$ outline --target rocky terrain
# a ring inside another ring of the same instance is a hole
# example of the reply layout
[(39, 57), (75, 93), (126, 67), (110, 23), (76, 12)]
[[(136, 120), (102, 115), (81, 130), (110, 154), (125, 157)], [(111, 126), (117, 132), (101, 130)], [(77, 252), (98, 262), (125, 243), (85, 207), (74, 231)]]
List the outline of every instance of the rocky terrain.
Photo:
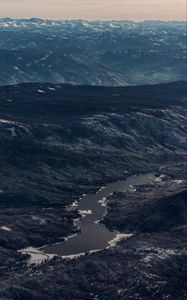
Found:
[(137, 299), (141, 300), (156, 299), (173, 299), (185, 300), (187, 295), (186, 284), (187, 259), (186, 248), (186, 227), (181, 227), (168, 233), (140, 234), (120, 243), (115, 249), (110, 249), (83, 257), (77, 260), (67, 261), (63, 261), (59, 258), (56, 258), (39, 266), (34, 266), (22, 275), (13, 278), (6, 281), (6, 284), (1, 283), (1, 299), (84, 299)]
[(0, 63), (1, 67), (0, 80), (0, 85), (14, 84), (24, 82), (42, 82), (65, 83), (96, 85), (111, 85), (115, 86), (153, 84), (181, 80), (186, 79), (186, 70), (185, 66), (186, 58), (186, 22), (170, 22), (148, 21), (144, 22), (114, 21), (109, 22), (99, 21), (54, 21), (38, 19), (29, 19), (17, 20), (6, 18), (0, 20)]
[[(6, 300), (37, 299), (77, 299), (172, 299), (186, 300), (187, 292), (186, 272), (187, 268), (186, 222), (187, 218), (185, 159), (186, 153), (186, 113), (185, 109), (186, 93), (186, 83), (182, 81), (172, 83), (146, 86), (128, 87), (96, 87), (41, 83), (25, 84), (1, 87), (0, 92), (0, 216), (0, 299)], [(157, 181), (153, 184), (134, 188), (134, 192), (115, 193), (108, 198), (107, 214), (102, 221), (108, 227), (123, 233), (132, 233), (133, 237), (121, 241), (114, 247), (95, 253), (86, 255), (74, 260), (66, 260), (56, 257), (39, 265), (27, 265), (27, 256), (20, 254), (17, 250), (30, 246), (38, 247), (48, 244), (62, 241), (65, 237), (76, 232), (73, 220), (79, 216), (77, 211), (69, 211), (65, 208), (84, 193), (95, 191), (102, 185), (120, 179), (124, 179), (131, 175), (143, 174), (149, 172), (156, 173)]]
[(106, 226), (112, 229), (117, 229), (121, 231), (138, 232), (150, 232), (159, 231), (157, 232), (167, 231), (174, 227), (185, 225), (187, 222), (187, 203), (186, 199), (187, 197), (186, 182), (185, 177), (179, 176), (177, 177), (185, 179), (173, 179), (170, 177), (157, 177), (160, 180), (148, 185), (137, 187), (136, 186), (133, 193), (114, 193), (108, 200), (108, 213), (105, 217), (104, 222)]

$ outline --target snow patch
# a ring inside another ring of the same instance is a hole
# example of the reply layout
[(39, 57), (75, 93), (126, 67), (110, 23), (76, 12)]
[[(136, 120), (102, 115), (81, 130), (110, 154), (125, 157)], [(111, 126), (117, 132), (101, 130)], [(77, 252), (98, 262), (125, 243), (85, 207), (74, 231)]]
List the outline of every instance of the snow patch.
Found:
[(91, 215), (92, 213), (92, 211), (90, 210), (79, 210), (79, 212), (82, 217), (86, 217), (87, 215)]
[(154, 180), (157, 182), (161, 182), (165, 177), (165, 175), (161, 175)]
[(5, 230), (3, 231), (11, 232), (12, 230), (10, 227), (6, 226), (1, 226), (0, 229)]
[(18, 252), (23, 254), (27, 254), (31, 257), (28, 260), (28, 265), (30, 265), (34, 263), (35, 264), (39, 264), (46, 260), (46, 259), (50, 259), (54, 257), (56, 255), (52, 254), (46, 254), (39, 250), (39, 249), (33, 247), (29, 247), (21, 250), (18, 250)]
[(150, 253), (146, 255), (143, 259), (143, 260), (145, 263), (149, 263), (156, 260), (156, 259), (163, 260), (168, 259), (173, 256), (178, 255), (185, 254), (186, 256), (187, 252), (186, 250), (177, 251), (179, 250), (175, 249), (170, 249), (156, 248), (152, 248), (148, 250), (151, 251), (151, 249), (153, 253)]
[(107, 205), (106, 197), (103, 197), (102, 199), (97, 202), (99, 203), (104, 207), (108, 206)]
[(114, 239), (108, 242), (109, 246), (106, 248), (114, 247), (118, 244), (117, 243), (124, 239), (127, 239), (133, 236), (133, 234), (131, 233), (127, 234), (117, 234), (114, 238)]
[(35, 221), (39, 222), (41, 226), (42, 225), (47, 223), (46, 220), (39, 217), (33, 215), (32, 217), (31, 215), (32, 220)]

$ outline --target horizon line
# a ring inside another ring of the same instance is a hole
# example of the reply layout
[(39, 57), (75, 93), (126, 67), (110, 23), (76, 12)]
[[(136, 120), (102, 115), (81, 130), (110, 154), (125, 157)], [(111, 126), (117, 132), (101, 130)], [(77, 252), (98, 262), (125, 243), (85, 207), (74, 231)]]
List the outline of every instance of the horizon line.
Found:
[(0, 19), (20, 20), (29, 20), (36, 19), (40, 20), (57, 21), (86, 21), (90, 22), (99, 21), (107, 22), (114, 21), (122, 22), (124, 21), (137, 23), (150, 22), (187, 22), (187, 19), (144, 19), (140, 20), (130, 19), (107, 19), (103, 18), (99, 19), (95, 18), (90, 19), (78, 18), (69, 18), (65, 19), (51, 18), (34, 17), (16, 17), (0, 16)]

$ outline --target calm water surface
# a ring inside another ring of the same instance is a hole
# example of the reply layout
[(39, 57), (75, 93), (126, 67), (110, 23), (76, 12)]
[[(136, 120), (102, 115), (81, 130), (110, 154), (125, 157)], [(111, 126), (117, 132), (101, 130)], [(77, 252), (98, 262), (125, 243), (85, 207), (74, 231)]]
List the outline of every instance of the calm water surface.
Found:
[(75, 220), (75, 225), (80, 228), (80, 233), (74, 236), (67, 239), (67, 241), (60, 244), (55, 244), (47, 246), (41, 249), (43, 252), (49, 254), (54, 254), (62, 256), (66, 256), (77, 255), (81, 253), (103, 249), (108, 246), (110, 241), (114, 239), (118, 232), (112, 232), (98, 222), (100, 220), (101, 220), (106, 212), (106, 207), (102, 205), (101, 200), (105, 199), (111, 194), (115, 192), (125, 192), (130, 191), (134, 193), (135, 185), (140, 185), (147, 184), (153, 182), (155, 178), (155, 174), (148, 174), (146, 175), (142, 175), (131, 177), (123, 181), (119, 181), (108, 185), (102, 188), (95, 194), (88, 194), (83, 196), (80, 200), (76, 207), (75, 204), (72, 207), (77, 208), (83, 216), (80, 220)]

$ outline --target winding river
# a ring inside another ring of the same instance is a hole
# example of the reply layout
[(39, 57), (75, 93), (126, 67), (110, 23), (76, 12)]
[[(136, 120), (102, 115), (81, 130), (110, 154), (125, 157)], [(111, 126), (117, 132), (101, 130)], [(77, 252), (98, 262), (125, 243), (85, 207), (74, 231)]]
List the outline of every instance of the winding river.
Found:
[(106, 200), (112, 193), (117, 192), (128, 192), (126, 191), (135, 192), (135, 186), (147, 184), (152, 182), (156, 179), (154, 174), (147, 174), (145, 175), (141, 175), (130, 177), (123, 181), (118, 181), (107, 185), (98, 190), (95, 194), (90, 194), (84, 195), (80, 198), (78, 202), (74, 202), (68, 209), (78, 209), (82, 217), (74, 221), (75, 225), (80, 229), (80, 233), (76, 235), (68, 237), (65, 242), (49, 245), (39, 249), (27, 248), (29, 249), (22, 250), (22, 253), (27, 253), (31, 255), (31, 260), (34, 262), (41, 261), (43, 255), (43, 260), (54, 255), (58, 255), (64, 257), (73, 257), (78, 256), (87, 252), (95, 251), (103, 249), (111, 245), (113, 241), (117, 240), (118, 235), (120, 236), (118, 232), (111, 231), (104, 226), (99, 222), (102, 219), (106, 212)]

